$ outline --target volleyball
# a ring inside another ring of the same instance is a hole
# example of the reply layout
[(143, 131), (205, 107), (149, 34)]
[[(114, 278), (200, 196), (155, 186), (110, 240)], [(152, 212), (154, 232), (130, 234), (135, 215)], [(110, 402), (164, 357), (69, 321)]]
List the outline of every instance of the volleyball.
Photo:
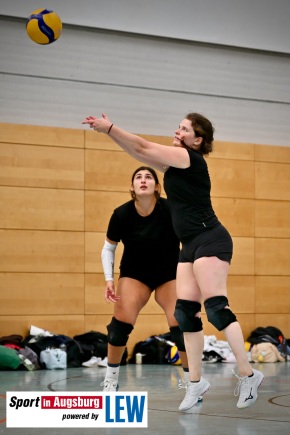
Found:
[(170, 364), (177, 365), (181, 365), (181, 362), (178, 351), (177, 346), (174, 345), (169, 349), (167, 353), (166, 358)]
[(58, 39), (62, 32), (62, 22), (59, 16), (53, 11), (41, 8), (34, 11), (28, 18), (26, 24), (26, 29), (27, 33), (31, 40), (38, 44), (45, 45), (51, 44)]

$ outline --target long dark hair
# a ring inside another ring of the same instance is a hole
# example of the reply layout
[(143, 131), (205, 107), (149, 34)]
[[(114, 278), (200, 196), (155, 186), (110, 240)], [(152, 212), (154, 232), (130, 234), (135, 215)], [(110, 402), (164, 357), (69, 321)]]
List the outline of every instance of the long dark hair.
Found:
[[(155, 181), (156, 186), (158, 186), (158, 190), (157, 191), (155, 190), (154, 194), (157, 201), (158, 201), (161, 195), (161, 188), (158, 177), (156, 172), (153, 168), (145, 166), (141, 166), (134, 171), (131, 178), (131, 183), (133, 186), (134, 179), (136, 175), (139, 171), (149, 171), (152, 175)], [(136, 200), (136, 195), (134, 191), (130, 190), (130, 192), (131, 196), (134, 201)]]

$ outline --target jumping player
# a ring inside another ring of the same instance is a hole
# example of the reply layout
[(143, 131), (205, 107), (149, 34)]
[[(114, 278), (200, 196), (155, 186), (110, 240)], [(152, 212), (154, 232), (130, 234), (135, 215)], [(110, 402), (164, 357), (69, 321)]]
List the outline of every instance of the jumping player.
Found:
[(185, 397), (179, 408), (183, 411), (189, 409), (197, 403), (199, 396), (204, 394), (210, 387), (210, 383), (201, 376), (201, 365), (204, 342), (203, 328), (201, 318), (201, 303), (203, 302), (208, 319), (219, 331), (223, 331), (235, 356), (239, 371), (238, 382), (239, 398), (237, 408), (246, 408), (256, 401), (258, 388), (264, 377), (260, 371), (253, 369), (249, 363), (245, 349), (242, 331), (235, 315), (230, 308), (227, 296), (227, 278), (233, 249), (231, 236), (216, 216), (212, 207), (210, 194), (211, 184), (206, 161), (203, 155), (208, 155), (213, 150), (214, 130), (211, 122), (201, 114), (189, 113), (181, 122), (175, 132), (172, 147), (150, 142), (126, 131), (113, 124), (104, 113), (100, 118), (89, 116), (82, 122), (99, 132), (108, 134), (126, 152), (140, 161), (164, 172), (164, 186), (170, 208), (174, 230), (182, 245), (176, 276), (177, 298), (175, 316), (182, 331), (183, 331), (189, 366), (190, 380), (187, 385)]

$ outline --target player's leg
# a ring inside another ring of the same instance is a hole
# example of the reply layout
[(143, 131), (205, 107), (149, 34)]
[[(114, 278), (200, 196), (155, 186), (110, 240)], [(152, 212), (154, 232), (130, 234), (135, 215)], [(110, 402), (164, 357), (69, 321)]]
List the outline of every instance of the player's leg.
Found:
[(228, 342), (235, 356), (239, 371), (240, 397), (237, 406), (240, 408), (248, 407), (256, 401), (257, 397), (257, 390), (264, 377), (262, 373), (252, 368), (248, 360), (244, 345), (244, 339), (241, 327), (230, 308), (227, 296), (227, 279), (229, 267), (229, 263), (216, 257), (202, 257), (195, 261), (194, 266), (194, 272), (203, 296), (205, 309), (209, 322), (213, 324), (219, 331), (223, 331)]
[(188, 363), (187, 358), (185, 347), (183, 334), (178, 325), (178, 323), (174, 316), (174, 312), (176, 303), (176, 280), (171, 280), (157, 287), (155, 291), (155, 299), (165, 313), (171, 334), (171, 340), (176, 344), (178, 351), (179, 356), (181, 360), (184, 373), (183, 379), (179, 383), (179, 388), (185, 388), (185, 383), (189, 377)]
[(151, 295), (151, 291), (149, 287), (137, 280), (125, 277), (119, 279), (117, 293), (121, 297), (114, 305), (114, 311), (112, 319), (110, 323), (107, 327), (108, 333), (108, 364), (106, 372), (105, 379), (103, 383), (104, 391), (116, 391), (118, 388), (118, 382), (120, 366), (122, 358), (129, 336), (133, 329), (140, 311), (147, 303)]
[(180, 405), (179, 410), (185, 411), (198, 403), (200, 397), (209, 389), (210, 385), (201, 375), (201, 368), (204, 345), (204, 338), (201, 317), (201, 296), (199, 287), (194, 276), (192, 262), (178, 263), (177, 274), (177, 299), (175, 311), (175, 316), (181, 329), (184, 334), (184, 338), (189, 367), (190, 377), (186, 391), (185, 397)]

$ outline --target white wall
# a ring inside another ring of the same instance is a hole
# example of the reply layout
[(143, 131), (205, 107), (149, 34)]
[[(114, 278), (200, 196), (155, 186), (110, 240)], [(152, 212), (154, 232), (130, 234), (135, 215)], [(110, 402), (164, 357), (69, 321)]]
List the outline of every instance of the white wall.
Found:
[(290, 4), (289, 0), (80, 0), (46, 0), (43, 4), (38, 0), (0, 0), (0, 14), (24, 18), (28, 17), (33, 10), (43, 7), (56, 11), (62, 18), (63, 23), (105, 29), (195, 41), (274, 51), (279, 52), (290, 53)]
[[(81, 122), (85, 115), (106, 112), (114, 122), (134, 132), (161, 135), (172, 135), (176, 126), (188, 111), (199, 111), (209, 117), (216, 127), (216, 139), (231, 141), (283, 145), (290, 145), (290, 65), (289, 46), (290, 36), (284, 41), (284, 34), (289, 32), (274, 19), (276, 7), (272, 7), (272, 26), (266, 34), (271, 35), (275, 26), (276, 35), (273, 39), (261, 37), (265, 22), (258, 21), (253, 25), (258, 5), (264, 4), (259, 17), (264, 16), (266, 7), (274, 3), (267, 0), (238, 1), (245, 6), (238, 8), (235, 22), (228, 0), (178, 1), (150, 1), (116, 0), (101, 1), (85, 0), (81, 2), (74, 0), (48, 1), (45, 6), (58, 12), (64, 23), (75, 23), (79, 25), (64, 24), (63, 33), (58, 41), (48, 46), (41, 46), (34, 43), (26, 35), (24, 18), (40, 5), (36, 0), (1, 0), (0, 7), (0, 79), (0, 122), (82, 128)], [(212, 7), (207, 9), (208, 19), (198, 19), (198, 13), (192, 18), (194, 11), (202, 11), (210, 2)], [(264, 51), (241, 48), (236, 46), (250, 47), (267, 46)], [(152, 20), (145, 20), (149, 12), (146, 6), (151, 6)], [(148, 36), (155, 32), (169, 37)], [(102, 30), (105, 26), (112, 27), (113, 31)], [(203, 33), (196, 34), (196, 28), (203, 29)], [(215, 42), (214, 44), (203, 43), (199, 40)], [(280, 2), (285, 6), (285, 1), (277, 0), (276, 5)], [(280, 50), (274, 49), (281, 41)], [(93, 23), (100, 29), (92, 28)], [(193, 2), (197, 9), (192, 10)], [(259, 25), (262, 33), (258, 32)]]

